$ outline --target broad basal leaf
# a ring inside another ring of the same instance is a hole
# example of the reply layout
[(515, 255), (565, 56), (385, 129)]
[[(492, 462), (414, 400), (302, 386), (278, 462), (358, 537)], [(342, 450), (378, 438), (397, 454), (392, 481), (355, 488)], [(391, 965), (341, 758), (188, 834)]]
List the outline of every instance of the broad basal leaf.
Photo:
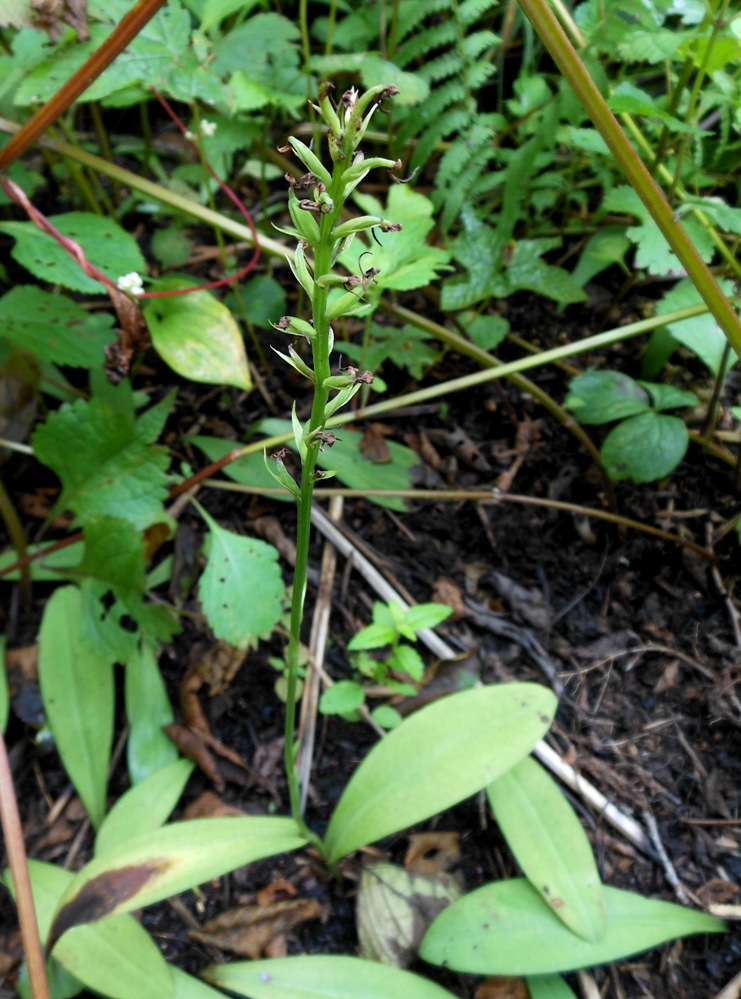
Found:
[(225, 640), (235, 647), (244, 649), (271, 633), (281, 613), (284, 585), (278, 562), (278, 552), (273, 546), (259, 539), (235, 534), (220, 527), (203, 509), (199, 508), (209, 527), (207, 564), (199, 582), (199, 595), (203, 610), (216, 637)]
[(71, 509), (84, 520), (105, 515), (122, 518), (141, 529), (162, 517), (162, 504), (167, 495), (167, 479), (165, 473), (169, 460), (166, 453), (141, 440), (134, 419), (127, 419), (112, 407), (95, 398), (64, 405), (39, 426), (32, 437), (32, 445), (37, 458), (56, 472), (64, 487), (55, 508), (57, 512)]
[(158, 771), (174, 763), (179, 757), (173, 742), (164, 734), (163, 727), (175, 720), (159, 669), (156, 657), (149, 644), (144, 642), (126, 659), (125, 672), (125, 702), (129, 733), (127, 745), (127, 764), (132, 783), (137, 784)]
[(534, 759), (528, 756), (487, 787), (487, 794), (495, 819), (518, 863), (530, 882), (557, 916), (567, 927), (587, 941), (597, 942), (605, 932), (605, 908), (602, 884), (589, 841), (573, 809), (552, 779)]
[(72, 300), (60, 294), (52, 295), (35, 286), (16, 286), (0, 299), (0, 325), (3, 337), (17, 346), (55, 364), (73, 367), (91, 368), (103, 364), (104, 349), (114, 338), (111, 315), (104, 313), (91, 313)]
[(349, 782), (331, 818), (325, 841), (328, 862), (332, 863), (361, 846), (408, 827), (455, 804), (484, 787), (528, 754), (548, 729), (557, 703), (552, 692), (536, 684), (520, 683), (477, 688), (445, 697), (409, 717), (371, 750)]
[[(146, 264), (135, 240), (112, 219), (87, 212), (71, 212), (48, 219), (63, 235), (81, 245), (88, 260), (114, 281), (130, 272), (145, 272)], [(100, 282), (86, 275), (79, 265), (54, 238), (38, 229), (33, 222), (0, 222), (0, 231), (13, 236), (16, 242), (12, 252), (13, 258), (40, 280), (61, 285), (74, 291), (91, 294), (100, 294), (103, 288)]]
[(102, 658), (81, 640), (81, 596), (76, 586), (66, 586), (56, 590), (47, 603), (42, 620), (39, 639), (39, 680), (45, 713), (64, 767), (82, 800), (94, 826), (99, 827), (105, 813), (107, 774), (113, 737), (114, 693), (112, 662)]
[[(180, 296), (151, 299), (143, 310), (155, 350), (174, 371), (192, 381), (218, 385), (232, 385), (249, 392), (252, 386), (242, 335), (232, 313), (207, 291)], [(160, 287), (166, 290), (189, 286), (187, 281), (171, 279), (160, 283)]]
[(73, 926), (130, 911), (159, 901), (260, 859), (300, 848), (306, 841), (291, 818), (242, 817), (196, 819), (173, 824), (148, 832), (106, 852), (89, 863), (76, 875), (60, 900), (49, 935), (50, 946)]
[(351, 999), (452, 999), (452, 994), (437, 984), (404, 970), (344, 955), (307, 955), (279, 959), (214, 965), (203, 970), (202, 975), (209, 982), (232, 993), (252, 999)]
[[(120, 916), (96, 923), (71, 929), (55, 948), (53, 957), (88, 988), (112, 999), (170, 999), (175, 993), (170, 969), (150, 936), (132, 916)], [(28, 866), (37, 919), (42, 940), (47, 936), (58, 900), (74, 878), (74, 874), (61, 868), (31, 859)], [(12, 885), (10, 874), (5, 872), (6, 883)]]
[(145, 562), (144, 539), (142, 533), (129, 522), (118, 517), (105, 515), (91, 518), (86, 522), (84, 532), (85, 547), (82, 562), (76, 568), (79, 573), (119, 588), (143, 593), (145, 584)]
[(557, 975), (544, 975), (542, 976), (526, 976), (527, 987), (530, 994), (530, 999), (577, 999), (576, 995), (564, 979)]
[(99, 856), (147, 832), (163, 825), (176, 805), (194, 768), (194, 763), (186, 759), (179, 760), (155, 772), (149, 777), (129, 790), (118, 799), (104, 819), (95, 841), (95, 854)]
[(667, 902), (651, 899), (605, 886), (606, 932), (598, 942), (587, 942), (572, 932), (560, 921), (526, 879), (512, 879), (487, 885), (465, 896), (442, 912), (426, 935), (419, 953), (424, 960), (464, 973), (495, 975), (549, 974), (594, 966), (621, 959), (655, 947), (669, 940), (697, 933), (723, 932), (727, 927), (720, 919)]

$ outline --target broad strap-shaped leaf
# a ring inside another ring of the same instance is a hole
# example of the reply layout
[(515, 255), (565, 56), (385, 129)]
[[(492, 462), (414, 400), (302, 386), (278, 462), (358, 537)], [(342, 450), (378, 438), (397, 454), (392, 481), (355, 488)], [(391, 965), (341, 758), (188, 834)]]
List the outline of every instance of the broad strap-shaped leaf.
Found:
[[(218, 385), (232, 385), (249, 392), (252, 383), (241, 332), (231, 312), (206, 290), (182, 296), (151, 299), (143, 311), (155, 350), (174, 371), (192, 381)], [(188, 287), (188, 282), (172, 280), (160, 283), (163, 288)]]
[[(174, 994), (174, 986), (170, 969), (151, 937), (133, 917), (124, 915), (71, 929), (55, 948), (53, 958), (88, 988), (112, 999), (170, 999)], [(48, 933), (58, 901), (75, 876), (72, 872), (40, 861), (30, 860), (28, 866), (40, 935), (43, 940)], [(4, 878), (12, 892), (12, 880), (7, 870)]]
[(241, 817), (196, 819), (172, 824), (144, 834), (92, 860), (75, 877), (60, 902), (49, 936), (49, 947), (71, 927), (146, 906), (225, 874), (243, 865), (266, 857), (300, 848), (306, 841), (293, 820), (287, 818), (247, 816)]
[(489, 884), (467, 895), (444, 910), (431, 927), (422, 943), (420, 954), (425, 961), (465, 973), (493, 975), (551, 974), (599, 965), (631, 956), (676, 938), (698, 933), (724, 932), (726, 925), (717, 918), (667, 902), (647, 898), (611, 887), (604, 887), (606, 910), (606, 933), (595, 943), (585, 941), (569, 930), (556, 916), (526, 879), (512, 879)]
[(605, 933), (605, 909), (602, 885), (589, 841), (574, 811), (551, 777), (533, 758), (527, 757), (487, 787), (487, 795), (498, 825), (524, 874), (557, 916), (567, 927), (587, 941), (596, 942)]
[(130, 778), (134, 785), (178, 760), (178, 750), (162, 730), (175, 719), (164, 685), (154, 651), (144, 641), (126, 661), (124, 682), (126, 713), (129, 729), (127, 748), (127, 762)]
[(530, 752), (547, 730), (556, 708), (556, 698), (544, 686), (514, 683), (471, 689), (439, 700), (409, 717), (371, 750), (349, 782), (331, 818), (325, 841), (328, 862), (332, 863), (356, 849), (398, 831), (454, 805), (489, 784)]
[(157, 829), (163, 825), (176, 805), (195, 765), (188, 759), (180, 759), (175, 762), (155, 772), (149, 777), (126, 792), (115, 804), (106, 816), (96, 837), (95, 854), (99, 856), (151, 830)]
[(99, 827), (105, 813), (107, 777), (113, 734), (115, 692), (112, 661), (104, 658), (84, 642), (81, 636), (81, 594), (76, 586), (66, 586), (56, 590), (47, 603), (41, 625), (39, 641), (39, 681), (45, 713), (65, 769), (80, 796), (94, 826)]
[(240, 962), (210, 966), (200, 973), (207, 981), (234, 994), (253, 999), (365, 999), (452, 999), (452, 994), (440, 986), (410, 972), (378, 963), (344, 955), (306, 955), (272, 960)]
[(278, 562), (278, 553), (275, 547), (260, 539), (236, 534), (220, 527), (200, 505), (199, 510), (209, 526), (207, 566), (200, 578), (198, 590), (203, 610), (216, 637), (224, 640), (237, 648), (244, 649), (270, 634), (281, 614), (284, 585)]
[(199, 979), (187, 973), (173, 964), (171, 970), (174, 986), (173, 999), (224, 999), (223, 993), (214, 989)]

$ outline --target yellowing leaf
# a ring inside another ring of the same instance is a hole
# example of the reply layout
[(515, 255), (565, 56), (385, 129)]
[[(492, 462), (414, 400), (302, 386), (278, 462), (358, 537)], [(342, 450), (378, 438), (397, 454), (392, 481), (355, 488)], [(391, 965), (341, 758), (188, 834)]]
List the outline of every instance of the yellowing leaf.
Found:
[[(242, 335), (232, 313), (208, 292), (202, 291), (181, 296), (149, 300), (143, 311), (155, 350), (172, 369), (189, 380), (218, 385), (231, 385), (249, 391), (252, 386)], [(188, 285), (180, 279), (160, 283), (160, 288), (168, 290)]]

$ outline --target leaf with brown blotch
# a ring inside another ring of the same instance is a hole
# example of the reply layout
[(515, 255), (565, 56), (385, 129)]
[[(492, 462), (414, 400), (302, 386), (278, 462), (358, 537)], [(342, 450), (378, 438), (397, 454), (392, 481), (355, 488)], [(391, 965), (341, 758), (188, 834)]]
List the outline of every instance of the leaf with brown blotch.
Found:
[(74, 877), (62, 896), (50, 929), (47, 946), (49, 951), (65, 931), (74, 926), (130, 911), (157, 902), (261, 859), (299, 849), (307, 842), (293, 819), (262, 816), (246, 816), (239, 818), (209, 818), (169, 824), (127, 841), (93, 859)]
[(285, 955), (285, 936), (298, 925), (308, 920), (324, 917), (325, 909), (313, 899), (285, 899), (261, 905), (249, 905), (226, 911), (204, 925), (201, 930), (189, 931), (188, 936), (197, 942), (256, 960), (265, 955), (276, 957)]
[(202, 731), (180, 723), (173, 723), (163, 726), (163, 730), (174, 743), (182, 754), (194, 762), (211, 781), (219, 792), (224, 792), (226, 780), (248, 788), (257, 779), (252, 769), (239, 755), (222, 744), (209, 731)]
[(530, 993), (524, 979), (507, 977), (492, 977), (484, 980), (477, 987), (474, 999), (530, 999)]

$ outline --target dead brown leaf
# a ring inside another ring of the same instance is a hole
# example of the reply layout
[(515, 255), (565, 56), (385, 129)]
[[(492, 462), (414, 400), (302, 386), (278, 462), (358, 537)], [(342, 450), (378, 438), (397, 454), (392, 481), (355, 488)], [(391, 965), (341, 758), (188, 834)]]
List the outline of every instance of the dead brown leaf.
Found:
[(384, 429), (382, 425), (378, 423), (372, 423), (367, 428), (361, 440), (360, 447), (361, 454), (368, 460), (376, 464), (381, 464), (390, 463), (392, 459), (384, 435)]
[(251, 530), (260, 537), (272, 544), (289, 565), (295, 565), (296, 554), (295, 543), (286, 535), (278, 518), (272, 515), (263, 515), (250, 521)]
[(550, 623), (551, 615), (544, 596), (540, 589), (523, 587), (508, 577), (493, 570), (489, 576), (500, 595), (507, 600), (514, 611), (529, 624), (539, 630), (546, 630)]
[(246, 651), (237, 649), (225, 641), (218, 641), (209, 648), (200, 660), (196, 668), (201, 680), (210, 686), (210, 697), (221, 693), (228, 688), (232, 680), (248, 656)]
[(313, 899), (286, 899), (267, 903), (244, 906), (226, 911), (204, 925), (201, 930), (190, 930), (188, 936), (199, 943), (255, 960), (265, 956), (281, 956), (286, 950), (286, 935), (297, 926), (308, 920), (322, 918), (325, 914), (323, 907)]
[(442, 445), (448, 448), (458, 459), (481, 473), (490, 472), (491, 466), (479, 447), (467, 433), (460, 427), (456, 427), (453, 431), (442, 429), (427, 430), (428, 437), (433, 444)]
[[(409, 844), (404, 859), (404, 868), (411, 873), (432, 877), (439, 874), (454, 875), (458, 881), (460, 875), (459, 868), (461, 859), (460, 838), (459, 833), (430, 831), (409, 835)], [(464, 887), (460, 880), (460, 888)]]
[(23, 957), (23, 948), (19, 929), (0, 934), (0, 977), (5, 977), (18, 965)]
[(233, 816), (240, 817), (246, 814), (243, 810), (227, 803), (211, 791), (205, 791), (186, 807), (183, 814), (183, 819), (188, 819), (208, 817), (229, 817)]
[(475, 993), (475, 999), (530, 999), (530, 993), (524, 979), (518, 978), (503, 978), (497, 977), (486, 979), (479, 984)]
[(20, 13), (13, 15), (19, 18), (23, 17), (25, 12), (26, 20), (19, 20), (20, 24), (46, 30), (52, 43), (58, 41), (62, 33), (61, 24), (65, 23), (73, 27), (77, 35), (77, 42), (87, 41), (89, 34), (87, 20), (87, 0), (31, 0), (20, 4)]
[(461, 590), (449, 579), (441, 576), (436, 582), (433, 589), (432, 597), (433, 601), (444, 604), (452, 608), (453, 612), (453, 620), (461, 620), (467, 616), (467, 610), (463, 601)]

